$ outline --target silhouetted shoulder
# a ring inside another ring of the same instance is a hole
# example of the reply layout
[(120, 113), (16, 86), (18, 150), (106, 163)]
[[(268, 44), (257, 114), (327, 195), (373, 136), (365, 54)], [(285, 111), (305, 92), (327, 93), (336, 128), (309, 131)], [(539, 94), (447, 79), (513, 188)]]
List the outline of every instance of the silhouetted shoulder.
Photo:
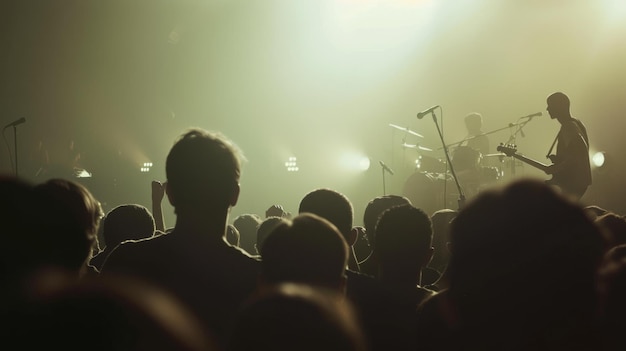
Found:
[(259, 268), (259, 259), (252, 256), (244, 250), (220, 240), (214, 242), (200, 238), (184, 235), (173, 231), (143, 239), (126, 241), (119, 245), (111, 254), (105, 263), (103, 271), (113, 271), (127, 273), (144, 273), (144, 270), (156, 272), (160, 270), (170, 271), (173, 267), (180, 266), (186, 269), (204, 263), (213, 269), (218, 265), (225, 264), (243, 271), (249, 271), (256, 275)]

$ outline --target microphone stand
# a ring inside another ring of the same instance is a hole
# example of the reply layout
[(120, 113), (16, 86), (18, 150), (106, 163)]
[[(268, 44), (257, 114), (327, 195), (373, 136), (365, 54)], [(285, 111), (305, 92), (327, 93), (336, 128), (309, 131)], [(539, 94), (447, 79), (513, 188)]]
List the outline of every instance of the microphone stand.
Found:
[[(15, 167), (14, 172), (16, 179), (18, 176), (18, 158), (17, 139), (17, 125), (13, 123), (12, 128), (13, 126), (14, 142), (14, 151)], [(5, 126), (3, 130), (3, 133), (8, 127), (10, 126)]]
[(386, 183), (385, 172), (386, 172), (385, 168), (381, 165), (382, 174), (383, 190), (383, 195), (386, 195)]
[[(465, 196), (463, 191), (460, 185), (452, 163), (449, 155), (448, 148), (444, 141), (443, 134), (439, 126), (434, 110), (431, 113), (434, 122), (437, 128), (443, 147), (444, 152), (446, 157), (447, 163), (449, 166), (459, 194), (458, 204), (459, 210), (463, 208), (465, 204)], [(446, 206), (445, 201), (446, 203), (445, 195), (444, 193), (444, 207)]]
[(15, 176), (17, 179), (18, 175), (18, 158), (17, 139), (17, 126), (15, 125), (13, 125), (14, 137), (14, 145), (15, 163)]
[[(444, 146), (449, 147), (459, 145), (465, 142), (482, 136), (486, 136), (503, 130), (511, 128), (513, 126), (518, 125), (516, 124), (514, 125), (510, 124), (508, 126), (489, 131), (490, 132), (486, 132), (470, 137), (466, 138), (457, 142), (451, 143)], [(442, 150), (444, 147), (440, 147), (435, 150)]]
[(395, 173), (387, 166), (381, 161), (379, 161), (379, 163), (381, 167), (383, 184), (383, 195), (386, 195), (386, 180), (385, 173), (388, 172), (392, 175)]
[[(507, 144), (515, 144), (515, 142), (517, 134), (521, 134), (523, 138), (525, 135), (522, 129), (528, 123), (532, 120), (532, 117), (529, 117), (526, 121), (519, 123), (510, 123), (508, 128), (513, 127), (517, 127), (517, 128), (513, 134), (511, 134), (511, 135), (507, 141)], [(516, 164), (515, 166), (516, 160), (512, 158), (511, 163), (511, 176), (515, 178), (516, 172)]]

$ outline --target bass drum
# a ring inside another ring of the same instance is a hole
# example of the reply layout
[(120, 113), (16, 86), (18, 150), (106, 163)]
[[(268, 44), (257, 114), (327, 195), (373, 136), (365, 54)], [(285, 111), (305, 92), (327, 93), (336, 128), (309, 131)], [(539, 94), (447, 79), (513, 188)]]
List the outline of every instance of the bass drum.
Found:
[[(436, 211), (445, 208), (454, 208), (454, 200), (458, 195), (454, 187), (454, 182), (443, 174), (441, 173), (415, 172), (406, 181), (403, 187), (403, 195), (411, 201), (412, 205), (425, 211), (430, 216)], [(446, 194), (448, 201), (444, 201), (444, 186)]]

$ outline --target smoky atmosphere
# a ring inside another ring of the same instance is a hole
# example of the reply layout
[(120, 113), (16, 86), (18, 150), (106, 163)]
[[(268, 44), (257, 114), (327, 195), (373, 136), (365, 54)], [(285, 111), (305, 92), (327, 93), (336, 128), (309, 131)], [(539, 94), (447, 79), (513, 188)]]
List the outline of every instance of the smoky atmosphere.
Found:
[[(4, 0), (0, 5), (0, 122), (4, 127), (0, 158), (0, 173), (14, 173), (33, 182), (70, 174), (87, 187), (107, 210), (124, 203), (151, 204), (151, 180), (165, 181), (165, 158), (177, 137), (192, 126), (222, 133), (240, 147), (246, 159), (242, 167), (240, 198), (229, 217), (247, 213), (263, 214), (270, 205), (281, 204), (288, 212), (297, 213), (299, 201), (308, 191), (327, 187), (347, 195), (354, 207), (356, 224), (360, 224), (367, 201), (382, 194), (401, 194), (429, 212), (442, 208), (456, 208), (461, 193), (469, 199), (486, 188), (500, 186), (520, 177), (550, 179), (542, 170), (500, 152), (498, 145), (510, 146), (527, 157), (545, 164), (560, 124), (547, 112), (547, 96), (562, 91), (571, 101), (571, 114), (587, 127), (590, 159), (600, 152), (605, 157), (602, 166), (592, 165), (593, 182), (581, 201), (619, 212), (626, 212), (623, 162), (619, 161), (624, 144), (626, 100), (626, 5), (622, 0), (522, 1), (476, 0), (338, 0), (294, 1), (290, 0), (70, 1)], [(483, 176), (480, 186), (457, 189), (446, 154), (461, 164), (467, 135), (466, 116), (475, 114), (483, 118), (479, 133), (488, 137), (489, 145), (477, 156)], [(164, 214), (169, 225), (174, 225), (174, 210), (164, 200)]]

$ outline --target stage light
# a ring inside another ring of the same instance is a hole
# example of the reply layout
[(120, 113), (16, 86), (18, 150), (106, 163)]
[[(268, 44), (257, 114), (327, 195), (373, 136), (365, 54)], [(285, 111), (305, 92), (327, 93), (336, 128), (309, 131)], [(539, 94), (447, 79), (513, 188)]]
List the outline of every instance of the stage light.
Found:
[(145, 173), (149, 172), (154, 163), (150, 162), (144, 162), (141, 168), (140, 167), (140, 172)]
[(93, 174), (84, 169), (80, 168), (74, 168), (74, 174), (76, 178), (91, 178)]
[(371, 162), (369, 158), (367, 157), (362, 157), (360, 161), (359, 162), (359, 169), (363, 171), (369, 170)]
[(285, 166), (288, 172), (297, 172), (299, 171), (299, 167), (297, 165), (297, 158), (292, 156), (293, 157), (289, 157), (287, 161), (285, 162)]
[(350, 172), (355, 172), (353, 171), (362, 172), (366, 171), (370, 168), (371, 162), (370, 158), (360, 152), (356, 151), (345, 151), (340, 157), (337, 161), (339, 162), (339, 166), (343, 169)]
[(596, 168), (600, 168), (604, 166), (606, 161), (606, 156), (605, 152), (597, 152), (592, 156), (592, 160), (593, 164)]

